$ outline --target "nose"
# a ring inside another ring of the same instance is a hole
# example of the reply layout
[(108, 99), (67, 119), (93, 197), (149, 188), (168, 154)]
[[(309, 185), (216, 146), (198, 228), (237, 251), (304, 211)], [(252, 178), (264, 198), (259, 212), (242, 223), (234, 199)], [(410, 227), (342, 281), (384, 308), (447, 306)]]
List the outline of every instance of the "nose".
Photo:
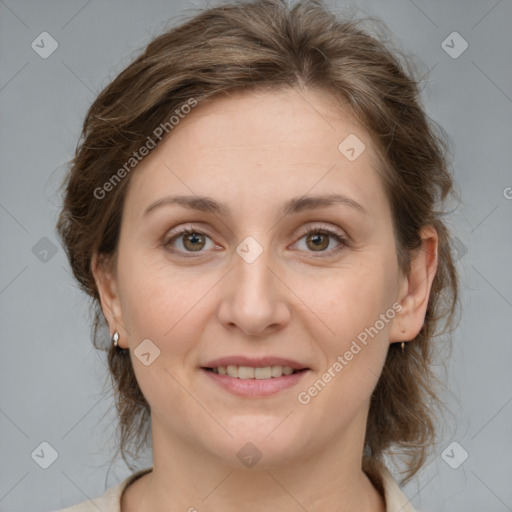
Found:
[(252, 336), (266, 335), (281, 329), (290, 321), (291, 315), (286, 293), (290, 293), (279, 277), (279, 272), (271, 268), (272, 264), (268, 251), (264, 251), (256, 260), (249, 263), (237, 254), (234, 255), (234, 263), (235, 267), (224, 280), (222, 290), (223, 296), (218, 311), (218, 319), (229, 330), (238, 329), (244, 333)]

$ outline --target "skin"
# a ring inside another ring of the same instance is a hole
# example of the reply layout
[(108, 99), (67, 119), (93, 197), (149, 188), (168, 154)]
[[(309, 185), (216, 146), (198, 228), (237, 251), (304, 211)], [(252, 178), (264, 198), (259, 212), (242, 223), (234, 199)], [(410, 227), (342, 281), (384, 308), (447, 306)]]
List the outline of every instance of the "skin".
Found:
[[(272, 510), (313, 512), (323, 510), (374, 512), (386, 510), (384, 501), (360, 467), (370, 396), (380, 375), (390, 343), (414, 339), (423, 325), (432, 282), (437, 266), (437, 233), (431, 226), (422, 230), (423, 246), (413, 261), (409, 279), (399, 271), (389, 205), (377, 170), (378, 160), (371, 137), (324, 94), (316, 91), (288, 89), (236, 95), (197, 106), (134, 171), (124, 206), (118, 251), (112, 267), (93, 259), (92, 267), (110, 332), (119, 331), (121, 347), (130, 349), (137, 380), (152, 410), (153, 471), (130, 485), (122, 497), (123, 511), (185, 511), (194, 507), (200, 511), (251, 511)], [(298, 385), (265, 398), (235, 397), (212, 382), (199, 366), (218, 357), (241, 354), (255, 357), (271, 355), (294, 359), (310, 369)], [(308, 389), (349, 347), (358, 334), (374, 324), (395, 302), (403, 308), (306, 406), (297, 400), (298, 393)], [(344, 193), (367, 209), (367, 215), (340, 203), (284, 216), (279, 211), (291, 197)], [(231, 208), (231, 215), (218, 215), (173, 205), (161, 206), (144, 217), (143, 212), (154, 201), (175, 194), (209, 196)], [(165, 245), (173, 228), (190, 225), (208, 237), (184, 246), (186, 235), (171, 241), (173, 248), (191, 259), (171, 252)], [(322, 237), (320, 251), (303, 232), (308, 228), (338, 229), (348, 242), (336, 253), (339, 244), (333, 236)], [(349, 134), (355, 134), (367, 147), (352, 163), (337, 148)], [(264, 250), (252, 264), (239, 257), (235, 248), (248, 236), (252, 236)], [(146, 367), (132, 352), (147, 337), (160, 349), (160, 356)], [(250, 441), (263, 456), (250, 470), (237, 459), (237, 452)]]

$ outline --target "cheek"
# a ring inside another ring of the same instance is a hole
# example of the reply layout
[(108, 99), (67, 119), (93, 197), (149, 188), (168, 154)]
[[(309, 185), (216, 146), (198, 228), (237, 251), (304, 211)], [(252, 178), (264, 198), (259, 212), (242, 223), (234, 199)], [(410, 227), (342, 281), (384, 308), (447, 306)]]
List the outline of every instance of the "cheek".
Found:
[[(322, 282), (316, 282), (315, 286), (307, 287), (303, 292), (308, 299), (307, 303), (324, 323), (324, 330), (341, 343), (348, 343), (367, 328), (373, 326), (381, 314), (385, 314), (391, 307), (394, 298), (392, 287), (389, 283), (389, 273), (384, 266), (380, 266), (375, 262), (363, 266), (340, 269), (335, 278), (327, 278)], [(380, 329), (385, 332), (389, 326), (389, 321), (384, 329), (379, 323)]]
[(333, 406), (339, 407), (338, 413), (343, 419), (347, 413), (354, 414), (369, 400), (383, 367), (389, 345), (389, 332), (396, 311), (392, 308), (394, 297), (393, 273), (395, 272), (391, 258), (385, 258), (367, 254), (366, 258), (361, 258), (361, 264), (337, 270), (335, 279), (326, 279), (323, 285), (307, 291), (308, 302), (322, 322), (313, 317), (309, 329), (317, 333), (315, 339), (320, 340), (325, 365), (310, 382), (301, 389), (321, 408)]
[(167, 355), (172, 352), (173, 356), (179, 357), (191, 347), (192, 337), (197, 337), (201, 328), (206, 323), (201, 319), (205, 315), (204, 308), (206, 296), (210, 301), (219, 279), (214, 276), (199, 275), (197, 271), (182, 269), (172, 269), (160, 260), (152, 263), (149, 258), (143, 258), (132, 253), (132, 257), (119, 262), (119, 276), (122, 287), (121, 291), (123, 316), (132, 346), (146, 338), (151, 339)]
[[(175, 272), (171, 274), (168, 269), (159, 265), (141, 264), (141, 259), (132, 256), (129, 261), (119, 262), (118, 271), (123, 287), (121, 291), (123, 316), (128, 333), (128, 340), (131, 348), (132, 364), (138, 384), (150, 407), (153, 414), (165, 417), (169, 410), (181, 417), (187, 418), (191, 414), (188, 410), (191, 406), (183, 387), (185, 381), (184, 370), (193, 358), (196, 341), (200, 335), (199, 330), (203, 324), (197, 317), (203, 314), (200, 300), (212, 286), (198, 279), (194, 279)], [(156, 349), (151, 344), (145, 351), (150, 353), (150, 364), (146, 365), (138, 356), (142, 351), (138, 349), (142, 341), (147, 339), (151, 340)], [(183, 436), (190, 425), (184, 427)], [(179, 428), (170, 424), (169, 428)]]
[(312, 318), (309, 329), (318, 334), (314, 338), (321, 341), (321, 346), (324, 357), (324, 366), (300, 388), (299, 404), (312, 404), (310, 411), (317, 411), (321, 416), (327, 409), (332, 413), (333, 426), (352, 418), (368, 405), (370, 397), (376, 385), (384, 363), (388, 347), (388, 334), (394, 314), (391, 295), (386, 288), (385, 272), (374, 268), (374, 272), (359, 272), (354, 269), (325, 284), (322, 293), (310, 294), (311, 301), (316, 305), (311, 307), (318, 315), (322, 322)]

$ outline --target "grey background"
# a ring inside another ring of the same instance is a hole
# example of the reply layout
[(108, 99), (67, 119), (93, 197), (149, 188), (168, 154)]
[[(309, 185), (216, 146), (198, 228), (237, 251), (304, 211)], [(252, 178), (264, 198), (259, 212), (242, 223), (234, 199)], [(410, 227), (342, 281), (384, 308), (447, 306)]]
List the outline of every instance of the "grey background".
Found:
[[(57, 191), (65, 172), (65, 163), (72, 157), (86, 109), (98, 93), (170, 19), (196, 4), (185, 1), (52, 1), (0, 0), (0, 131), (0, 218), (1, 240), (0, 294), (1, 322), (0, 389), (0, 511), (47, 511), (98, 496), (131, 473), (124, 464), (109, 465), (114, 449), (111, 436), (113, 423), (112, 394), (103, 395), (106, 371), (104, 358), (92, 347), (87, 302), (72, 279), (66, 257), (54, 231), (60, 201)], [(511, 319), (512, 315), (512, 203), (511, 140), (512, 129), (511, 0), (467, 1), (376, 0), (357, 3), (362, 13), (382, 17), (405, 50), (416, 55), (431, 72), (423, 96), (429, 114), (449, 132), (455, 145), (454, 173), (463, 204), (448, 220), (460, 242), (460, 258), (457, 264), (461, 274), (463, 315), (455, 335), (447, 382), (453, 394), (446, 396), (452, 413), (435, 458), (405, 490), (413, 505), (424, 511), (504, 512), (512, 509), (512, 371)], [(446, 53), (440, 43), (455, 30), (470, 44), (467, 50), (455, 60)], [(461, 466), (453, 470), (440, 455), (455, 440), (470, 454)], [(45, 30), (60, 44), (48, 59), (42, 59), (30, 45)], [(58, 452), (58, 457), (48, 469), (42, 469), (30, 455), (45, 440)], [(348, 4), (332, 0), (337, 9)], [(139, 467), (150, 466), (150, 455)]]

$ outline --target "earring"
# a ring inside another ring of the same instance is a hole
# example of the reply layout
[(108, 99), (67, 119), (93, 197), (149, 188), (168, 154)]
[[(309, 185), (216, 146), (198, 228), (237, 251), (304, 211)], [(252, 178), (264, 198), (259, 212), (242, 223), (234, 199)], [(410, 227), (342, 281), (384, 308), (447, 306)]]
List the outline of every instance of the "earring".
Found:
[(115, 347), (118, 347), (119, 333), (116, 331), (115, 331), (112, 337), (112, 341)]
[[(401, 349), (402, 353), (404, 353), (405, 347), (405, 342), (402, 341), (401, 344)], [(407, 332), (406, 331), (402, 326), (400, 330), (403, 333)]]

